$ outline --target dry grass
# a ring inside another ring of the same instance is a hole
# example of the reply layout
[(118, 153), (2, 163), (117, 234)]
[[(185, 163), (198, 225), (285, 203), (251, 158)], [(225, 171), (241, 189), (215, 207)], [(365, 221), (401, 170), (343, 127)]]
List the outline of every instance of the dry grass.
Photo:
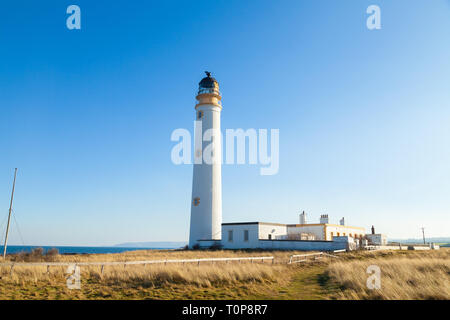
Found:
[[(242, 282), (255, 283), (262, 283), (274, 281), (280, 279), (284, 268), (280, 265), (276, 265), (257, 263), (230, 263), (210, 264), (204, 263), (203, 265), (191, 264), (150, 265), (114, 266), (106, 266), (102, 274), (101, 270), (101, 266), (81, 266), (81, 279), (87, 281), (100, 281), (107, 285), (119, 285), (123, 287), (139, 285), (144, 287), (157, 286), (172, 284), (189, 284), (204, 287)], [(0, 274), (3, 282), (11, 282), (16, 284), (35, 283), (45, 280), (51, 283), (65, 283), (66, 273), (66, 267), (55, 266), (50, 268), (49, 273), (47, 273), (47, 267), (43, 266), (16, 266), (10, 274), (10, 267), (0, 267)]]
[[(259, 256), (276, 256), (276, 263), (224, 262), (206, 262), (199, 264), (162, 264), (105, 266), (103, 273), (100, 266), (81, 266), (81, 290), (69, 290), (66, 285), (66, 267), (52, 266), (47, 274), (47, 267), (15, 266), (11, 274), (9, 267), (0, 267), (0, 299), (232, 299), (236, 300), (247, 299), (450, 299), (450, 293), (450, 250), (443, 249), (439, 251), (416, 252), (405, 251), (352, 252), (340, 254), (341, 260), (323, 259), (318, 261), (291, 265), (286, 264), (290, 255), (302, 253), (293, 251), (192, 251), (170, 250), (144, 250), (113, 254), (77, 255), (54, 255), (50, 257), (36, 255), (33, 259), (66, 262), (95, 262), (228, 257)], [(382, 270), (381, 290), (367, 290), (366, 285), (366, 267), (372, 264), (378, 265)]]
[[(338, 293), (334, 294), (332, 298), (343, 299), (399, 299), (403, 300), (416, 299), (450, 299), (450, 250), (442, 249), (438, 251), (414, 252), (377, 252), (355, 253), (348, 255), (344, 261), (337, 261), (330, 264), (328, 268), (328, 274), (331, 280), (340, 285), (342, 290)], [(373, 290), (368, 289), (366, 283), (368, 276), (366, 270), (369, 265), (378, 265), (381, 270), (381, 289)]]
[[(272, 285), (286, 285), (292, 273), (286, 272), (286, 264), (273, 264), (268, 261), (251, 263), (247, 261), (240, 262), (203, 262), (199, 265), (195, 263), (128, 265), (105, 266), (102, 274), (100, 266), (81, 266), (81, 290), (68, 290), (66, 286), (66, 267), (51, 266), (47, 274), (47, 266), (14, 266), (12, 274), (9, 267), (0, 267), (0, 299), (33, 299), (37, 298), (62, 299), (90, 299), (94, 298), (135, 299), (201, 299), (210, 298), (241, 299), (258, 293), (267, 292)], [(51, 257), (51, 261), (66, 262), (96, 262), (177, 259), (212, 258), (217, 257), (274, 256), (284, 263), (288, 259), (290, 252), (206, 251), (150, 250), (143, 250), (114, 254), (76, 255), (57, 255)], [(35, 261), (49, 260), (44, 256), (40, 257), (36, 256)], [(18, 261), (17, 257), (12, 256), (8, 259)]]

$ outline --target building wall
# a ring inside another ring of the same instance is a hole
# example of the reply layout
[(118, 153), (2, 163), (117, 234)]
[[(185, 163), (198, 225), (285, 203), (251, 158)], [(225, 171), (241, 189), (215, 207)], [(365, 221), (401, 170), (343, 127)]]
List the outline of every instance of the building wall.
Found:
[[(289, 228), (285, 225), (264, 223), (252, 223), (238, 224), (222, 224), (222, 237), (221, 244), (224, 249), (267, 249), (302, 250), (313, 250), (326, 251), (347, 249), (352, 239), (348, 237), (337, 237), (335, 241), (308, 241), (282, 240), (276, 237), (286, 237)], [(245, 241), (244, 236), (246, 229), (248, 232), (248, 241)], [(233, 239), (229, 242), (229, 233), (231, 230), (233, 234)], [(269, 240), (269, 234), (272, 234), (272, 240)], [(205, 245), (210, 243), (202, 240)], [(313, 230), (320, 230), (320, 227)]]
[[(252, 224), (238, 224), (222, 225), (222, 241), (221, 241), (223, 248), (230, 249), (252, 248), (256, 248), (258, 244), (258, 238), (259, 232), (258, 223)], [(232, 231), (233, 235), (233, 240), (229, 242), (229, 231)], [(248, 230), (248, 242), (244, 238), (245, 230)]]
[(287, 232), (287, 225), (277, 224), (259, 223), (259, 239), (269, 239), (269, 235), (273, 235), (271, 237), (272, 239), (276, 239), (280, 237), (286, 236)]
[(306, 241), (284, 240), (259, 240), (258, 248), (265, 249), (290, 250), (303, 250), (308, 251), (312, 250), (317, 251), (327, 251), (347, 249), (347, 242), (327, 241)]
[(304, 225), (287, 225), (287, 234), (293, 234), (310, 233), (315, 235), (317, 240), (327, 240), (332, 241), (334, 236), (350, 236), (354, 238), (356, 237), (359, 238), (364, 236), (365, 232), (364, 228), (348, 226), (337, 225), (331, 224), (308, 224)]
[(387, 236), (383, 234), (367, 234), (366, 236), (369, 241), (369, 244), (380, 245), (387, 245)]
[(296, 234), (307, 233), (314, 234), (316, 238), (316, 240), (326, 240), (325, 238), (324, 231), (324, 224), (308, 224), (306, 225), (288, 225), (287, 228), (287, 233), (288, 235), (292, 234)]
[(208, 249), (212, 247), (221, 246), (221, 240), (199, 240), (198, 243), (199, 247), (203, 249)]
[(365, 229), (364, 228), (348, 226), (336, 225), (331, 224), (327, 224), (326, 227), (326, 240), (331, 240), (336, 236), (350, 236), (354, 238), (360, 238), (364, 237), (365, 233)]

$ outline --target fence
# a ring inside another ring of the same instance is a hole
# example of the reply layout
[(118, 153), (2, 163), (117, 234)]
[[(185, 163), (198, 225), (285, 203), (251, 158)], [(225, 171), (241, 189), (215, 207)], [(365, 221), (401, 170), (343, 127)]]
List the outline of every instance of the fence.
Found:
[[(265, 260), (271, 260), (273, 265), (275, 259), (272, 255), (268, 257), (245, 257), (223, 258), (213, 258), (191, 259), (157, 260), (135, 261), (111, 262), (27, 262), (8, 262), (0, 263), (0, 267), (10, 267), (10, 273), (12, 273), (14, 267), (27, 266), (46, 266), (49, 273), (49, 267), (56, 266), (101, 266), (102, 274), (105, 266), (111, 266), (122, 265), (125, 267), (128, 265), (142, 265), (146, 266), (148, 264), (164, 264), (179, 263), (183, 264), (188, 263), (197, 263), (198, 267), (200, 263), (209, 262), (226, 262), (235, 261), (240, 262), (244, 261), (257, 262), (261, 261), (263, 264)], [(327, 257), (339, 258), (340, 257), (323, 252), (315, 253), (296, 255), (291, 255), (288, 264), (303, 262), (307, 261), (310, 256), (313, 260), (317, 260)]]
[(201, 262), (221, 262), (238, 261), (239, 263), (242, 261), (249, 261), (252, 263), (255, 261), (264, 263), (265, 260), (271, 260), (274, 264), (274, 256), (268, 257), (247, 257), (225, 258), (213, 258), (191, 259), (161, 260), (134, 261), (114, 262), (32, 262), (28, 263), (24, 262), (14, 262), (0, 263), (0, 267), (10, 267), (10, 273), (12, 273), (14, 267), (19, 266), (46, 266), (48, 273), (51, 266), (101, 266), (102, 273), (105, 266), (122, 265), (125, 267), (128, 265), (144, 265), (151, 264), (190, 263), (195, 263), (199, 266)]
[(324, 256), (329, 257), (335, 258), (339, 258), (338, 256), (332, 255), (324, 252), (320, 252), (318, 253), (314, 253), (298, 255), (291, 255), (288, 264), (298, 263), (308, 261), (312, 261), (307, 259), (310, 257), (314, 259), (312, 260), (318, 260), (323, 258)]

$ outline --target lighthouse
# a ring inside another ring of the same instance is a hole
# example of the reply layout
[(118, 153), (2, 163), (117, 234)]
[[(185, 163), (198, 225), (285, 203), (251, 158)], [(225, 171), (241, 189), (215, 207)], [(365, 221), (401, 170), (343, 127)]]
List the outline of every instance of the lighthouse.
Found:
[(220, 119), (222, 107), (221, 102), (221, 96), (217, 80), (212, 77), (210, 72), (205, 72), (206, 76), (200, 81), (198, 93), (196, 97), (197, 103), (195, 107), (195, 124), (193, 182), (191, 204), (190, 232), (189, 239), (189, 247), (192, 248), (202, 240), (221, 240), (222, 208), (221, 167), (222, 151), (220, 133)]

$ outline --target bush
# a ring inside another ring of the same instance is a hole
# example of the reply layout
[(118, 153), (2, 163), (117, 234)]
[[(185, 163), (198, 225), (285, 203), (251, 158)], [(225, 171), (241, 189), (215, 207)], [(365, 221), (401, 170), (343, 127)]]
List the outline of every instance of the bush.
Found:
[(49, 261), (54, 261), (55, 259), (59, 254), (59, 253), (58, 249), (54, 248), (47, 250), (46, 255), (46, 260)]
[(59, 253), (58, 249), (54, 248), (50, 249), (46, 252), (47, 257), (48, 256), (55, 256), (59, 254)]
[(11, 256), (11, 260), (13, 261), (22, 262), (27, 262), (29, 261), (28, 256), (29, 258), (29, 253), (22, 251), (18, 253)]
[(11, 259), (12, 261), (21, 262), (38, 262), (42, 260), (43, 255), (44, 251), (43, 248), (36, 248), (31, 250), (31, 252), (22, 251), (18, 253), (11, 255)]
[(42, 257), (44, 252), (44, 249), (40, 247), (38, 248), (36, 248), (32, 250), (31, 255), (34, 257)]

